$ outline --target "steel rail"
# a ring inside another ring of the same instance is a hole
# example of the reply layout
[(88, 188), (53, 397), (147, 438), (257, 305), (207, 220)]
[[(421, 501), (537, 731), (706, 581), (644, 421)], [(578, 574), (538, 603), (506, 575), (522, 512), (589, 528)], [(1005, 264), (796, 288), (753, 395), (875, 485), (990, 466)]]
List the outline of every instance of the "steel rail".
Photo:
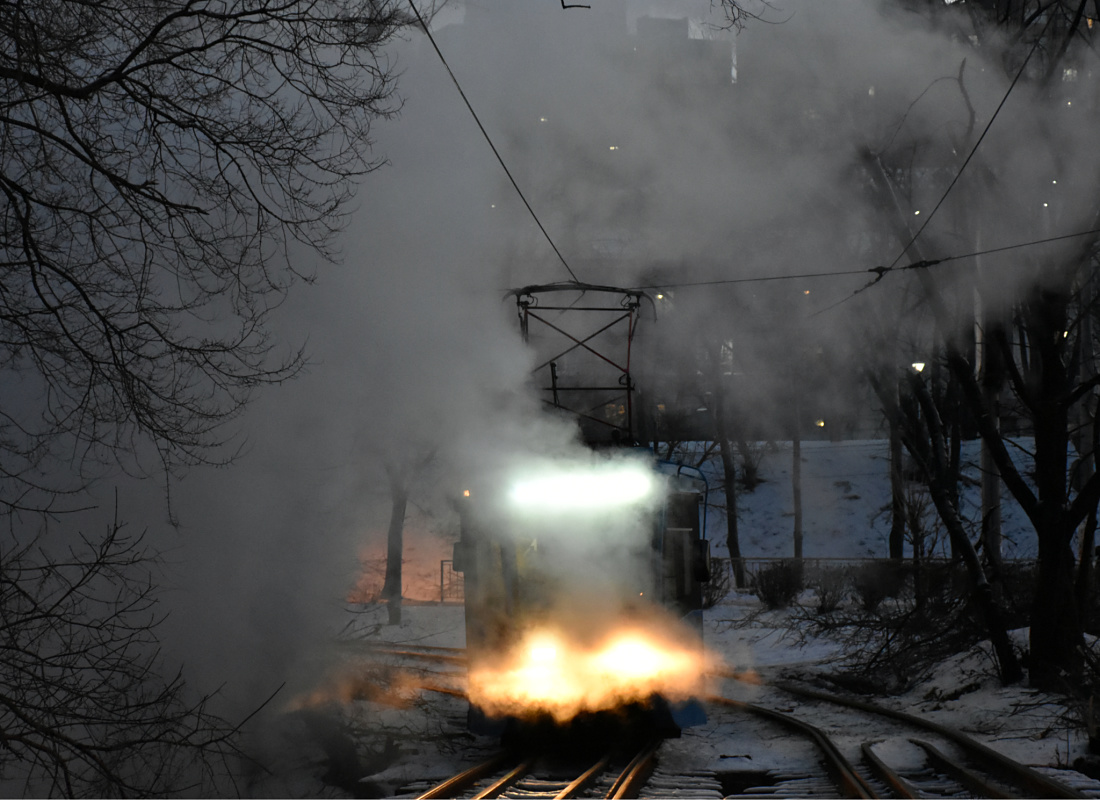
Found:
[(1014, 797), (1002, 788), (976, 773), (940, 751), (928, 742), (916, 739), (908, 740), (923, 749), (934, 766), (942, 772), (957, 781), (976, 796), (986, 798), (1009, 798)]
[(468, 699), (468, 694), (464, 691), (434, 684), (429, 684), (422, 683), (409, 686), (412, 688), (443, 694), (462, 699)]
[(345, 640), (336, 641), (337, 646), (353, 648), (374, 649), (403, 648), (431, 652), (447, 653), (462, 656), (468, 651), (465, 647), (449, 647), (397, 642), (350, 640)]
[[(515, 762), (505, 774), (472, 796), (471, 800), (489, 800), (499, 797), (530, 773), (538, 757), (528, 756), (517, 762), (516, 754), (505, 752), (485, 762), (474, 766), (446, 780), (419, 796), (417, 800), (455, 797), (471, 790), (476, 783), (510, 763)], [(636, 797), (638, 791), (652, 772), (653, 756), (660, 744), (660, 740), (655, 740), (637, 754), (616, 781), (607, 797), (625, 798)], [(555, 799), (576, 797), (587, 788), (598, 775), (606, 770), (612, 756), (609, 752), (555, 795)]]
[(610, 752), (564, 788), (555, 796), (554, 800), (562, 800), (575, 797), (582, 791), (601, 773), (606, 769), (611, 759)]
[(862, 742), (861, 751), (864, 759), (876, 777), (888, 785), (898, 798), (918, 798), (923, 795), (908, 781), (903, 778), (895, 769), (884, 762), (873, 751), (873, 742)]
[(662, 742), (662, 739), (654, 739), (641, 749), (622, 772), (605, 795), (605, 798), (617, 800), (624, 798), (636, 798), (640, 790), (649, 778), (655, 766), (656, 754)]
[(713, 696), (707, 699), (712, 703), (732, 707), (776, 721), (781, 724), (795, 729), (812, 740), (825, 757), (825, 767), (839, 788), (847, 798), (873, 798), (877, 796), (873, 790), (823, 731), (799, 718), (768, 708), (719, 696)]
[(783, 682), (770, 685), (783, 691), (801, 696), (850, 707), (870, 713), (893, 718), (935, 733), (955, 743), (982, 762), (984, 767), (993, 772), (1000, 772), (1008, 776), (1032, 796), (1048, 798), (1085, 798), (1083, 794), (1054, 779), (1041, 774), (1027, 765), (1020, 763), (973, 739), (964, 733), (908, 713), (857, 700), (834, 695)]
[(472, 800), (492, 800), (496, 798), (530, 772), (534, 764), (535, 758), (526, 758), (498, 780), (473, 796)]
[(395, 656), (412, 659), (429, 661), (447, 664), (466, 666), (467, 662), (466, 657), (439, 653), (427, 652), (420, 652), (405, 650), (395, 650), (379, 648), (372, 648), (371, 651), (374, 654)]
[(434, 800), (438, 798), (449, 798), (461, 793), (473, 786), (477, 781), (497, 770), (504, 764), (515, 758), (507, 753), (502, 753), (489, 760), (474, 766), (446, 780), (424, 793), (418, 796), (417, 800)]
[(466, 650), (455, 648), (435, 648), (415, 646), (415, 650), (406, 648), (400, 649), (384, 644), (374, 644), (347, 642), (341, 642), (337, 646), (349, 650), (364, 650), (372, 654), (391, 655), (465, 665), (469, 659), (463, 654)]

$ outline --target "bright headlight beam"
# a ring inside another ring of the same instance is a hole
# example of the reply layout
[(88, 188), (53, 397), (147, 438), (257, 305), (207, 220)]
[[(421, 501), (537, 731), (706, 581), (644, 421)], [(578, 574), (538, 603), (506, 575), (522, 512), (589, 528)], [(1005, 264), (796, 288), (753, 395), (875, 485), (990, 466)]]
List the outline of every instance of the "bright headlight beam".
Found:
[(511, 491), (510, 498), (513, 504), (527, 508), (554, 509), (590, 509), (628, 505), (645, 499), (654, 489), (654, 480), (648, 472), (637, 469), (581, 471), (554, 474), (531, 479), (517, 483)]

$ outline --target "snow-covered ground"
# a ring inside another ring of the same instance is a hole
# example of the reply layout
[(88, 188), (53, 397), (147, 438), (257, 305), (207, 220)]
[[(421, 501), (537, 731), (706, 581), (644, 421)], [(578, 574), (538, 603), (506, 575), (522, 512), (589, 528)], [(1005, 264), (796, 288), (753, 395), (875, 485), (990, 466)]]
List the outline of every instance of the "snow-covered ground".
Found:
[[(933, 721), (957, 727), (1021, 762), (1043, 766), (1065, 766), (1087, 751), (1080, 710), (1068, 709), (1059, 698), (1042, 694), (1025, 686), (1001, 687), (984, 646), (941, 663), (928, 678), (905, 695), (879, 700)], [(443, 778), (493, 748), (493, 742), (474, 738), (464, 731), (465, 704), (442, 694), (409, 692), (402, 707), (359, 700), (344, 702), (335, 717), (351, 723), (366, 790), (385, 794), (416, 779)], [(805, 442), (802, 469), (806, 556), (857, 558), (885, 555), (889, 492), (886, 444), (879, 441)], [(834, 670), (844, 647), (836, 640), (800, 636), (791, 611), (763, 611), (754, 594), (733, 592), (705, 613), (705, 646), (729, 668), (757, 671), (764, 679), (795, 675), (807, 677)], [(805, 744), (772, 731), (767, 749), (760, 749), (761, 725), (714, 722), (665, 745), (662, 764), (723, 772), (733, 769), (751, 753), (753, 770), (779, 769), (799, 755)], [(741, 542), (746, 557), (771, 557), (791, 555), (790, 445), (782, 444), (766, 453), (760, 467), (764, 482), (739, 499)], [(465, 645), (462, 606), (406, 605), (401, 625), (389, 626), (384, 605), (349, 605), (346, 618), (334, 621), (343, 641), (460, 647)], [(319, 745), (317, 718), (288, 715), (271, 729), (268, 745), (281, 754), (284, 771), (258, 784), (263, 793), (316, 794), (321, 776), (331, 768), (332, 750)], [(1027, 557), (1035, 551), (1020, 509), (1008, 500), (1004, 511), (1006, 555)], [(337, 649), (333, 674), (359, 676), (369, 683), (371, 668), (363, 649)], [(714, 514), (708, 526), (717, 556), (723, 555), (724, 522)], [(749, 701), (763, 690), (737, 684), (721, 688), (717, 682), (710, 689), (738, 692)], [(977, 448), (968, 445), (963, 454), (976, 478)], [(964, 504), (976, 508), (977, 486), (964, 490)], [(811, 721), (823, 712), (808, 706), (796, 710)], [(330, 714), (336, 706), (323, 704), (306, 709)], [(1026, 629), (1013, 632), (1022, 647), (1026, 645)], [(326, 791), (339, 796), (342, 790), (330, 787)]]
[[(1059, 699), (1022, 686), (1002, 687), (996, 679), (988, 652), (981, 647), (941, 663), (929, 679), (905, 695), (876, 701), (961, 730), (1024, 764), (1047, 767), (1065, 766), (1087, 751), (1084, 732), (1067, 717), (1067, 709)], [(409, 691), (403, 706), (357, 701), (344, 706), (339, 713), (358, 733), (366, 791), (383, 796), (418, 780), (438, 781), (494, 753), (495, 741), (465, 733), (465, 703), (446, 695)], [(793, 675), (807, 677), (828, 669), (841, 650), (839, 643), (823, 639), (801, 640), (786, 628), (791, 616), (783, 611), (758, 615), (750, 628), (730, 624), (759, 609), (755, 596), (736, 593), (706, 612), (705, 645), (733, 669), (755, 669), (765, 680)], [(806, 762), (806, 741), (755, 719), (715, 715), (707, 725), (686, 730), (680, 739), (666, 741), (661, 754), (662, 768), (669, 771), (784, 771)], [(386, 610), (380, 606), (353, 609), (357, 628), (372, 631), (369, 642), (460, 647), (464, 644), (462, 608), (457, 606), (419, 605), (406, 607), (401, 625), (385, 627)], [(292, 741), (292, 769), (279, 777), (281, 793), (313, 794), (320, 790), (321, 777), (331, 768), (331, 749), (318, 745), (315, 720), (306, 726), (292, 715), (282, 723), (283, 746)], [(887, 724), (879, 731), (873, 722), (858, 731), (859, 740), (887, 738), (877, 749), (896, 763), (919, 759), (917, 752)], [(780, 702), (799, 717), (833, 731), (839, 712), (785, 696)], [(768, 690), (735, 682), (712, 680), (708, 688), (739, 699), (769, 704)], [(345, 657), (343, 669), (355, 672), (362, 653)], [(390, 758), (371, 759), (390, 746)], [(341, 790), (330, 786), (326, 791), (332, 796), (341, 796)], [(1021, 644), (1027, 631), (1016, 631)]]
[[(846, 441), (807, 441), (802, 443), (803, 555), (810, 558), (875, 558), (888, 556), (889, 510), (890, 499), (888, 442), (881, 440), (850, 440)], [(761, 454), (759, 469), (763, 481), (751, 491), (741, 491), (737, 497), (739, 540), (744, 558), (790, 557), (793, 553), (793, 496), (791, 480), (792, 455), (790, 442), (757, 445)], [(1003, 555), (1007, 558), (1031, 558), (1036, 554), (1035, 540), (1024, 513), (1007, 492), (1002, 492)], [(970, 440), (961, 447), (964, 481), (960, 494), (962, 516), (975, 530), (980, 521), (979, 442)], [(714, 555), (726, 557), (725, 521), (721, 511), (711, 514), (707, 527)], [(1022, 471), (1027, 474), (1029, 440), (1022, 440), (1012, 448)], [(936, 526), (934, 509), (929, 506), (926, 518), (930, 527)], [(711, 483), (717, 485), (717, 476), (712, 474)], [(940, 554), (945, 543), (941, 534)]]

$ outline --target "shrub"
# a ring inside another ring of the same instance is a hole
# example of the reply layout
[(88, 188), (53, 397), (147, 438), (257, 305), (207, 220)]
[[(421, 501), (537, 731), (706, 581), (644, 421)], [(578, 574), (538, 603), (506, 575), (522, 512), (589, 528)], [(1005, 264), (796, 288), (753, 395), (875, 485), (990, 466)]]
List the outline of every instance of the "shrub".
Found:
[(729, 559), (712, 559), (710, 577), (709, 581), (703, 584), (703, 593), (702, 604), (704, 609), (711, 608), (727, 596), (731, 590), (733, 581), (732, 577), (733, 573)]
[(784, 560), (763, 568), (754, 575), (754, 590), (756, 595), (767, 608), (772, 609), (785, 608), (793, 602), (804, 587), (802, 566), (799, 562), (792, 560)]
[(903, 581), (903, 575), (895, 563), (888, 561), (874, 561), (862, 565), (853, 572), (853, 588), (863, 611), (872, 612), (888, 597), (897, 596)]
[(736, 446), (740, 459), (740, 481), (746, 492), (753, 492), (758, 485), (764, 481), (760, 474), (760, 466), (767, 451), (767, 443), (759, 442), (738, 441)]
[[(1002, 566), (998, 581), (994, 582), (994, 588), (997, 593), (997, 598), (1006, 616), (1006, 623), (1011, 627), (1024, 627), (1028, 624), (1034, 599), (1034, 592), (1037, 580), (1037, 564), (1033, 562), (1017, 562), (1005, 561)], [(1090, 613), (1090, 604), (1086, 604), (1084, 611), (1086, 629), (1091, 633), (1096, 627), (1096, 620)], [(1092, 585), (1096, 583), (1094, 574)]]
[(816, 608), (819, 613), (828, 613), (836, 610), (843, 600), (847, 586), (846, 570), (829, 569), (822, 572), (815, 583), (817, 598), (817, 604)]

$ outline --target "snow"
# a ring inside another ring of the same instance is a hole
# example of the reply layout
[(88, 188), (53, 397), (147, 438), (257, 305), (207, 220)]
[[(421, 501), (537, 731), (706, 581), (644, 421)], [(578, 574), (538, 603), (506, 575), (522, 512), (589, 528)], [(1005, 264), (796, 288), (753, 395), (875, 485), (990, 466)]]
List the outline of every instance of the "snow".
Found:
[[(936, 665), (927, 679), (904, 695), (876, 701), (964, 731), (1014, 759), (1037, 766), (1065, 766), (1086, 752), (1086, 735), (1061, 699), (1022, 686), (1002, 687), (998, 681), (988, 647), (984, 644)], [(492, 754), (495, 742), (465, 732), (465, 704), (459, 699), (434, 693), (403, 690), (403, 706), (358, 700), (340, 706), (336, 714), (351, 726), (364, 770), (374, 755), (390, 746), (391, 758), (376, 758), (374, 771), (364, 777), (363, 789), (378, 794), (394, 793), (414, 779), (437, 780)], [(885, 555), (886, 507), (889, 491), (886, 444), (878, 441), (806, 442), (802, 450), (807, 556), (853, 558)], [(809, 636), (790, 610), (766, 611), (751, 593), (734, 591), (705, 613), (705, 646), (729, 669), (754, 671), (764, 679), (812, 678), (834, 669), (845, 648), (840, 641)], [(806, 742), (762, 721), (716, 715), (709, 725), (685, 731), (682, 738), (665, 743), (661, 765), (667, 770), (730, 772), (770, 770), (782, 772), (805, 762)], [(387, 609), (381, 605), (348, 605), (348, 616), (333, 624), (346, 644), (333, 672), (365, 671), (373, 658), (364, 644), (464, 647), (464, 619), (461, 605), (405, 604), (400, 625), (387, 625)], [(781, 444), (766, 454), (760, 468), (766, 481), (739, 499), (742, 547), (751, 558), (790, 555), (790, 444)], [(280, 722), (284, 742), (273, 753), (295, 741), (294, 777), (277, 784), (275, 791), (312, 793), (329, 760), (325, 748), (304, 746), (303, 722), (290, 713)], [(742, 700), (778, 703), (827, 729), (844, 712), (780, 694), (766, 686), (715, 680), (709, 689)], [(1011, 555), (1029, 555), (1034, 549), (1019, 509), (1006, 502), (1005, 529)], [(882, 757), (901, 765), (921, 763), (921, 753), (893, 729), (875, 749)], [(712, 514), (709, 528), (716, 552), (722, 556), (724, 524)], [(978, 455), (970, 442), (963, 450), (971, 472)], [(437, 666), (434, 682), (454, 684), (454, 671), (441, 675)], [(964, 503), (977, 503), (975, 486), (964, 491)], [(1026, 647), (1026, 630), (1012, 632), (1021, 648)], [(859, 732), (861, 739), (875, 738), (875, 725)], [(813, 596), (803, 595), (802, 602), (812, 604)]]
[[(888, 536), (890, 524), (889, 447), (886, 440), (850, 440), (842, 441), (803, 441), (802, 450), (803, 555), (808, 558), (879, 558), (888, 556)], [(762, 454), (759, 470), (765, 480), (751, 491), (740, 490), (737, 499), (739, 536), (742, 555), (746, 558), (792, 557), (793, 499), (791, 484), (792, 451), (790, 441), (757, 445)], [(1007, 558), (1033, 558), (1038, 550), (1028, 521), (1017, 503), (1004, 491), (1002, 501), (1003, 555)], [(963, 484), (960, 494), (962, 516), (973, 532), (980, 521), (979, 442), (965, 441), (961, 449)], [(709, 514), (708, 533), (715, 556), (727, 557), (724, 517), (720, 511)], [(1028, 440), (1022, 440), (1012, 449), (1026, 474)], [(935, 512), (930, 505), (925, 516), (929, 526), (936, 528)], [(943, 555), (947, 540), (941, 532), (936, 555)], [(711, 470), (710, 485), (718, 485), (718, 476)], [(910, 489), (919, 490), (918, 484), (910, 484)]]

